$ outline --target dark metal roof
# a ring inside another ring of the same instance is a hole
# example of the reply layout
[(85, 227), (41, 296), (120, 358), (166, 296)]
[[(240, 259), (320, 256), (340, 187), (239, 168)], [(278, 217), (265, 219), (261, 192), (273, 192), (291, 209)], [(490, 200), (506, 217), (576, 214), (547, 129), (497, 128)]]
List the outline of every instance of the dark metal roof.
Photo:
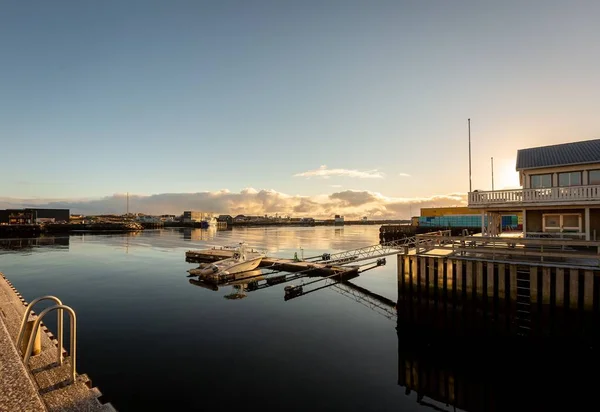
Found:
[(525, 149), (518, 150), (517, 154), (516, 169), (518, 170), (549, 167), (579, 164), (600, 163), (600, 139), (591, 140)]

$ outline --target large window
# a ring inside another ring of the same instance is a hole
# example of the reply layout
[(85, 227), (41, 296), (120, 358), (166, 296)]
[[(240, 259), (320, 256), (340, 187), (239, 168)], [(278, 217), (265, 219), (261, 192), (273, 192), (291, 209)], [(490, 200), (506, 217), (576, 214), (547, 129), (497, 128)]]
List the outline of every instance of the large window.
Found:
[(531, 188), (548, 188), (552, 187), (552, 175), (550, 174), (541, 174), (539, 175), (533, 175), (532, 174), (530, 184), (531, 182)]
[(591, 185), (600, 185), (600, 170), (592, 170), (587, 173), (589, 173), (588, 178), (588, 184)]
[(543, 214), (543, 232), (574, 232), (581, 233), (582, 227), (582, 218), (581, 214)]
[(581, 172), (577, 171), (578, 172), (567, 172), (558, 174), (559, 182), (559, 187), (574, 186), (581, 186), (582, 182), (581, 176), (582, 178)]

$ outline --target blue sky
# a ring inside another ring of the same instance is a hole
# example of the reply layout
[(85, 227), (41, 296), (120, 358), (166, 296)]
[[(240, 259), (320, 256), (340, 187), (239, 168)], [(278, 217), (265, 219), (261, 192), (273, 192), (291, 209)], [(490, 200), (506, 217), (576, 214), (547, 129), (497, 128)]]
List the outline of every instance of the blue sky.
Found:
[[(507, 1), (499, 2), (455, 1), (150, 1), (26, 1), (3, 1), (0, 16), (0, 84), (1, 198), (91, 198), (127, 192), (143, 195), (227, 190), (237, 193), (244, 188), (269, 189), (289, 195), (314, 196), (347, 190), (370, 191), (396, 198), (414, 198), (468, 191), (467, 118), (472, 118), (473, 188), (490, 189), (490, 157), (494, 155), (496, 188), (518, 185), (513, 163), (517, 148), (599, 138), (600, 42), (600, 2)], [(297, 176), (325, 165), (330, 178)]]

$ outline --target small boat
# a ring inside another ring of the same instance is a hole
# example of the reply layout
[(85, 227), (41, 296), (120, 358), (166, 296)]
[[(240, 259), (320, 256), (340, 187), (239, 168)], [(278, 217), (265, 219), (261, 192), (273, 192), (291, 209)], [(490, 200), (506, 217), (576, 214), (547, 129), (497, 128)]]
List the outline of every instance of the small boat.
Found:
[(257, 268), (265, 254), (263, 253), (252, 250), (248, 250), (244, 243), (240, 243), (239, 247), (235, 249), (232, 257), (215, 262), (214, 263), (202, 264), (197, 268), (188, 270), (191, 275), (206, 276), (210, 275), (213, 276), (231, 275), (237, 273), (250, 271)]

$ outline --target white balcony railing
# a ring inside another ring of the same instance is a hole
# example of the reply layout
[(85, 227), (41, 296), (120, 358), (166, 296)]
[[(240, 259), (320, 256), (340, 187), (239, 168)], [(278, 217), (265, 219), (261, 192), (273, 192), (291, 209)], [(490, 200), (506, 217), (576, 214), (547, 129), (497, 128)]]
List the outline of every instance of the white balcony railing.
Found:
[(499, 190), (497, 191), (478, 191), (469, 193), (469, 206), (491, 206), (505, 204), (542, 203), (592, 201), (600, 201), (600, 185), (591, 185), (587, 186), (557, 187), (550, 188)]

